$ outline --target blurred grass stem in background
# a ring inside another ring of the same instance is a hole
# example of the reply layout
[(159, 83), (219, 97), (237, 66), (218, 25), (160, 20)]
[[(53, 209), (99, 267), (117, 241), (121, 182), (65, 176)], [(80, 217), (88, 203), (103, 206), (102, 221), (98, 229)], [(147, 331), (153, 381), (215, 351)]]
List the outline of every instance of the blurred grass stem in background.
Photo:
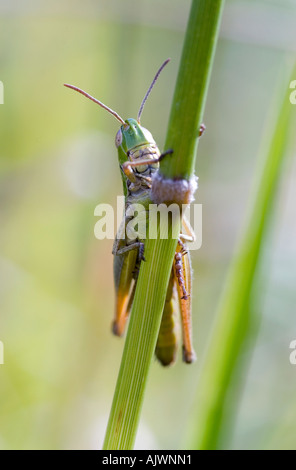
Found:
[[(290, 126), (291, 113), (293, 108), (289, 101), (289, 80), (285, 77), (276, 96), (277, 107), (272, 104), (269, 114), (268, 124), (265, 137), (268, 136), (268, 147), (263, 149), (259, 155), (258, 164), (255, 173), (254, 184), (251, 190), (250, 203), (243, 231), (229, 271), (224, 290), (219, 306), (214, 326), (199, 379), (194, 417), (188, 438), (189, 448), (198, 449), (217, 449), (221, 443), (223, 433), (226, 429), (229, 417), (225, 411), (227, 395), (242, 347), (251, 330), (252, 322), (252, 294), (254, 290), (259, 291), (259, 286), (255, 286), (257, 269), (260, 263), (263, 247), (273, 214), (274, 204), (281, 175)], [(243, 376), (247, 372), (242, 365), (239, 376)], [(296, 67), (291, 76), (295, 77)], [(272, 124), (269, 120), (272, 115)]]

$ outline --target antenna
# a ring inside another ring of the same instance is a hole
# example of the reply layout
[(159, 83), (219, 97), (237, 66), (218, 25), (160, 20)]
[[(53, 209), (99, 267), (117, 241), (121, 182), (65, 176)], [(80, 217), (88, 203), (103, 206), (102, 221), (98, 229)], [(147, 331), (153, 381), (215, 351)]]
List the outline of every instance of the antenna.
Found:
[(137, 120), (139, 124), (140, 122), (140, 118), (143, 111), (144, 106), (150, 93), (156, 82), (160, 73), (170, 60), (170, 58), (168, 58), (161, 66), (157, 72), (147, 92), (146, 93), (142, 102), (139, 110)]
[(125, 121), (113, 110), (107, 106), (103, 104), (103, 103), (92, 96), (81, 89), (75, 86), (68, 84), (64, 84), (64, 86), (65, 86), (76, 91), (80, 93), (89, 99), (96, 103), (111, 114), (120, 122), (124, 125), (126, 125)]

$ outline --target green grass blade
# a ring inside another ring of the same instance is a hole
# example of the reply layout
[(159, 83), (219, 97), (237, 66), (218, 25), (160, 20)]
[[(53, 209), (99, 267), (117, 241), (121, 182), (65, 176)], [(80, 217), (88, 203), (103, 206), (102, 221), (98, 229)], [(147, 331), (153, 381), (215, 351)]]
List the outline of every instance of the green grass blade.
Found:
[[(217, 449), (221, 441), (221, 431), (223, 427), (224, 413), (226, 405), (226, 397), (239, 354), (250, 329), (251, 312), (249, 308), (256, 270), (260, 259), (260, 254), (272, 214), (273, 205), (285, 155), (285, 150), (292, 107), (289, 101), (289, 95), (285, 94), (280, 105), (280, 110), (275, 112), (274, 106), (271, 111), (277, 118), (275, 123), (268, 128), (269, 142), (268, 148), (259, 160), (254, 186), (251, 192), (251, 200), (243, 232), (227, 278), (225, 288), (218, 309), (216, 319), (199, 379), (199, 383), (196, 400), (195, 420), (191, 427), (188, 440), (189, 448), (202, 449)], [(287, 82), (280, 89), (286, 89), (290, 93)], [(296, 69), (293, 74), (295, 78)]]
[(202, 121), (215, 51), (221, 18), (224, 4), (224, 0), (193, 0), (183, 50), (170, 116), (168, 130), (165, 145), (165, 149), (173, 148), (174, 152), (174, 159), (164, 159), (161, 163), (161, 172), (168, 178), (182, 178), (189, 179), (194, 173), (196, 152), (198, 143), (199, 128)]
[[(176, 240), (168, 239), (153, 240), (148, 238), (145, 243), (145, 254), (146, 262), (142, 263), (121, 364), (104, 443), (104, 449), (131, 449), (134, 443), (142, 405), (149, 369), (153, 358), (171, 269), (176, 247)], [(172, 178), (177, 177), (192, 177), (199, 124), (201, 120), (214, 52), (218, 34), (219, 20), (222, 9), (223, 1), (211, 0), (193, 0), (180, 67), (180, 72), (173, 101), (170, 121), (165, 148), (174, 148), (174, 156), (163, 160), (161, 168), (163, 176)], [(179, 232), (181, 223), (178, 219), (175, 223)], [(185, 114), (187, 116), (185, 129), (183, 123)], [(182, 147), (186, 143), (186, 148), (181, 153)], [(182, 125), (182, 132), (177, 131)], [(200, 78), (196, 81), (197, 72)]]

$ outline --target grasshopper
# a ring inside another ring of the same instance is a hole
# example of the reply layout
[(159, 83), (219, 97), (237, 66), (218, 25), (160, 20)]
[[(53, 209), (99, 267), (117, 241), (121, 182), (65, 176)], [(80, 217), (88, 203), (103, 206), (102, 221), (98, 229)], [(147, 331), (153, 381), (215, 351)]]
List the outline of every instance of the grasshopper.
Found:
[[(124, 120), (113, 110), (92, 96), (75, 86), (67, 84), (65, 86), (75, 90), (96, 103), (113, 115), (122, 124), (115, 138), (125, 197), (125, 216), (121, 224), (115, 239), (112, 252), (114, 256), (114, 279), (116, 295), (115, 315), (112, 326), (113, 333), (118, 336), (123, 335), (135, 293), (141, 263), (144, 259), (144, 239), (129, 240), (126, 234), (126, 227), (129, 220), (128, 211), (132, 204), (142, 204), (148, 212), (151, 192), (153, 173), (158, 172), (160, 160), (174, 151), (169, 150), (161, 154), (151, 133), (139, 123), (145, 103), (160, 73), (170, 59), (167, 59), (158, 70), (142, 102), (136, 119), (131, 118)], [(167, 291), (155, 353), (162, 365), (166, 366), (171, 364), (175, 361), (178, 344), (178, 322), (176, 322), (176, 305), (178, 301), (182, 322), (183, 352), (183, 360), (187, 363), (193, 362), (196, 356), (192, 345), (191, 304), (191, 265), (189, 252), (187, 251), (185, 242), (194, 240), (194, 233), (187, 219), (183, 215), (182, 220), (182, 232), (179, 237)], [(201, 136), (204, 129), (202, 124), (199, 135)]]

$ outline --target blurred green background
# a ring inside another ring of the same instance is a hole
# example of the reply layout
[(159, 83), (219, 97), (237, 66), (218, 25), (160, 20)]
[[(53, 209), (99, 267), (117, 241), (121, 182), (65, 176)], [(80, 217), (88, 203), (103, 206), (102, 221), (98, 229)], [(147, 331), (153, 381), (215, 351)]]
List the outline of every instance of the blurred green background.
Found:
[[(112, 336), (110, 330), (114, 303), (111, 240), (97, 241), (93, 235), (95, 206), (102, 202), (113, 204), (122, 190), (114, 139), (119, 124), (103, 110), (62, 86), (66, 82), (80, 86), (117, 111), (123, 118), (135, 117), (142, 98), (159, 65), (168, 57), (172, 59), (147, 102), (142, 120), (162, 149), (190, 5), (190, 0), (114, 0), (56, 1), (0, 1), (0, 79), (4, 85), (4, 104), (0, 105), (0, 207), (1, 221), (0, 244), (0, 339), (4, 345), (4, 364), (0, 366), (0, 449), (89, 449), (101, 447), (114, 391), (124, 341)], [(225, 8), (205, 114), (206, 132), (199, 145), (196, 173), (200, 177), (196, 201), (203, 204), (203, 246), (192, 254), (194, 271), (193, 302), (195, 347), (201, 359), (244, 214), (265, 122), (269, 116), (271, 101), (282, 71), (287, 68), (296, 51), (296, 1), (227, 0)], [(296, 367), (289, 363), (289, 343), (296, 338), (295, 302), (296, 294), (295, 141), (292, 137), (288, 147), (289, 154), (277, 201), (274, 227), (265, 249), (260, 307), (258, 311), (259, 334), (246, 346), (242, 359), (249, 367), (239, 370), (230, 390), (229, 401), (236, 411), (234, 427), (225, 445), (229, 448), (296, 448)], [(181, 447), (197, 385), (200, 360), (191, 366), (183, 365), (180, 356), (175, 366), (165, 370), (155, 361), (150, 374), (136, 447), (151, 449), (172, 449)]]

